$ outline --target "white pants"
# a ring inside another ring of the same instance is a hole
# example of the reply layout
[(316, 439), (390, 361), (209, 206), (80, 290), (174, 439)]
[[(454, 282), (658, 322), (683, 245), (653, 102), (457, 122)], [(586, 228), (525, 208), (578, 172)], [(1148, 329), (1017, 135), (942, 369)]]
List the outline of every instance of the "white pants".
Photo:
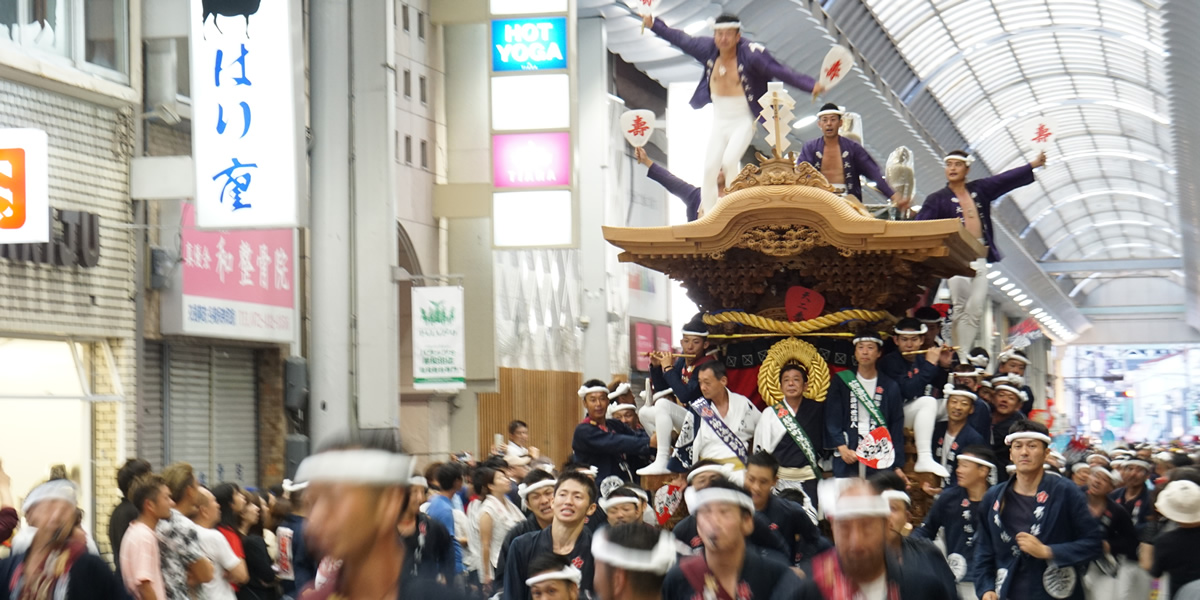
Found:
[(649, 436), (658, 434), (655, 463), (665, 465), (670, 458), (672, 445), (672, 431), (681, 428), (688, 416), (689, 411), (672, 400), (667, 398), (660, 398), (651, 406), (644, 406), (638, 412), (640, 421)]
[(951, 296), (953, 309), (952, 320), (953, 344), (959, 347), (959, 355), (965, 357), (969, 351), (977, 345), (977, 340), (988, 291), (988, 281), (986, 277), (988, 271), (986, 258), (980, 258), (971, 263), (977, 274), (973, 277), (953, 276), (947, 283)]
[(978, 600), (977, 595), (976, 597), (974, 584), (970, 582), (959, 582), (957, 585), (958, 592), (961, 600)]
[[(1118, 595), (1119, 589), (1119, 570), (1117, 578), (1106, 574), (1095, 564), (1090, 564), (1083, 580), (1085, 596), (1085, 600), (1116, 600), (1123, 597)], [(1146, 598), (1142, 598), (1138, 600), (1149, 600)], [(1149, 593), (1149, 589), (1147, 588), (1147, 598)], [(1132, 597), (1127, 600), (1134, 600)]]
[[(1147, 600), (1150, 596), (1152, 579), (1149, 573), (1140, 567), (1136, 561), (1124, 560), (1118, 570), (1117, 587), (1114, 597), (1123, 600)], [(1160, 578), (1159, 597), (1165, 597), (1167, 589), (1165, 578)]]
[(717, 183), (718, 173), (723, 170), (728, 185), (740, 172), (740, 160), (753, 139), (756, 123), (755, 116), (751, 113), (745, 97), (740, 96), (713, 96), (713, 123), (704, 165), (704, 177), (701, 189), (701, 209), (706, 214), (714, 208), (718, 199), (718, 188)]
[[(932, 454), (932, 436), (939, 410), (939, 400), (930, 396), (921, 396), (904, 405), (905, 426), (913, 429), (915, 445), (919, 456), (923, 454)], [(894, 441), (897, 445), (904, 444), (904, 440)]]

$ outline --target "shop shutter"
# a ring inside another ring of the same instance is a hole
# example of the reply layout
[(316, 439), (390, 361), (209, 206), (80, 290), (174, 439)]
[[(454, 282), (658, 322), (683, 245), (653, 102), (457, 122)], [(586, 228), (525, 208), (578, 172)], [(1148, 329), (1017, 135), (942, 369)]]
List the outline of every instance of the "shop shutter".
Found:
[(215, 348), (213, 353), (214, 382), (213, 397), (214, 406), (213, 432), (216, 475), (220, 481), (235, 482), (245, 486), (258, 486), (258, 443), (257, 388), (254, 350), (235, 348)]
[(143, 353), (144, 360), (142, 378), (140, 383), (142, 396), (137, 419), (137, 456), (150, 462), (155, 472), (160, 472), (164, 466), (163, 427), (163, 394), (162, 343), (146, 342)]
[(211, 451), (211, 407), (210, 403), (211, 359), (211, 348), (204, 346), (169, 345), (170, 367), (170, 462), (187, 462), (191, 464), (201, 483), (212, 484), (218, 483), (212, 468)]

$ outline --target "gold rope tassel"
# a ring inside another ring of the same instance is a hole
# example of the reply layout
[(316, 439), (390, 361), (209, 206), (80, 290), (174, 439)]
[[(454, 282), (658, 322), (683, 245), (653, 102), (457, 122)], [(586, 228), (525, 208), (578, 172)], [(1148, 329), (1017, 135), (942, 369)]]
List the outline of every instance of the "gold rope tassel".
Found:
[(704, 315), (703, 320), (707, 325), (730, 324), (740, 324), (783, 335), (802, 335), (835, 326), (845, 321), (856, 320), (868, 322), (895, 321), (894, 317), (886, 311), (872, 311), (857, 309), (850, 309), (799, 322), (781, 321), (739, 311)]

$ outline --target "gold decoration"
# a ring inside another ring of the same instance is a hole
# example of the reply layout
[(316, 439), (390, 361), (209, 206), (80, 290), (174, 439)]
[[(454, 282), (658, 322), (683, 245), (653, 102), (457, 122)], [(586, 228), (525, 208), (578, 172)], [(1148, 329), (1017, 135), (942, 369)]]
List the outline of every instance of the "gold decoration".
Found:
[(739, 311), (722, 312), (717, 314), (705, 314), (703, 320), (707, 325), (730, 324), (741, 324), (765, 331), (788, 335), (800, 335), (828, 328), (849, 320), (857, 320), (866, 322), (895, 321), (895, 317), (886, 311), (870, 311), (858, 309), (852, 309), (824, 315), (810, 320), (797, 322), (781, 321)]
[(819, 188), (832, 193), (834, 189), (817, 169), (807, 162), (803, 162), (798, 165), (794, 162), (794, 156), (791, 152), (784, 158), (768, 158), (756, 152), (762, 167), (748, 163), (727, 188), (728, 193), (744, 189), (760, 186), (797, 185)]
[(783, 401), (780, 379), (781, 368), (790, 362), (798, 362), (804, 365), (808, 373), (806, 378), (807, 382), (804, 397), (819, 402), (825, 401), (830, 382), (830, 373), (827, 365), (814, 346), (796, 338), (788, 338), (778, 342), (771, 347), (758, 372), (758, 387), (760, 395), (771, 407)]
[(779, 257), (793, 256), (807, 251), (817, 246), (828, 245), (819, 231), (814, 228), (803, 225), (787, 227), (781, 226), (759, 227), (743, 232), (737, 244), (738, 247), (757, 251), (767, 255)]

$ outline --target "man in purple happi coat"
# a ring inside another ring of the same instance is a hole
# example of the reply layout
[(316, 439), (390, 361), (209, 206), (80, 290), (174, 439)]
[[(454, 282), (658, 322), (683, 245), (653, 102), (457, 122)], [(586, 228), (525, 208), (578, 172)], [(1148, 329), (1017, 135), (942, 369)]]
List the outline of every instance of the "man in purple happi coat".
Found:
[[(644, 148), (635, 148), (635, 154), (637, 161), (648, 168), (647, 177), (663, 186), (669, 192), (685, 202), (688, 223), (694, 221), (698, 218), (698, 212), (701, 202), (701, 193), (700, 188), (694, 186), (674, 175), (668, 170), (650, 159)], [(718, 175), (718, 198), (725, 196), (725, 180), (723, 172)]]
[(760, 108), (758, 101), (767, 91), (767, 82), (778, 80), (818, 96), (824, 89), (812, 77), (797, 73), (775, 60), (763, 45), (742, 39), (740, 22), (733, 15), (723, 15), (715, 20), (713, 37), (693, 36), (669, 27), (648, 14), (644, 19), (645, 26), (704, 65), (704, 73), (690, 102), (692, 108), (699, 109), (712, 102), (714, 111), (713, 125), (705, 161), (704, 178), (701, 188), (701, 212), (711, 211), (718, 199), (718, 174), (723, 170), (727, 179), (735, 178), (740, 170), (740, 159), (753, 138)]
[(1045, 165), (1046, 157), (1043, 151), (1030, 163), (993, 176), (968, 182), (966, 178), (974, 158), (964, 151), (957, 150), (949, 153), (944, 159), (947, 187), (927, 195), (915, 220), (959, 219), (968, 232), (987, 247), (987, 256), (971, 263), (976, 273), (974, 277), (954, 277), (947, 281), (952, 298), (952, 332), (955, 346), (959, 347), (964, 363), (967, 349), (975, 347), (982, 312), (987, 293), (987, 263), (1000, 261), (1001, 257), (994, 240), (994, 231), (990, 212), (993, 202), (1009, 192), (1034, 182), (1033, 170)]
[(906, 199), (899, 197), (884, 179), (878, 165), (862, 145), (839, 134), (842, 123), (843, 112), (836, 104), (826, 103), (818, 113), (818, 124), (824, 136), (804, 143), (797, 162), (808, 162), (821, 172), (839, 194), (850, 194), (862, 202), (862, 191), (859, 176), (863, 175), (876, 183), (880, 192), (898, 205), (907, 204)]

